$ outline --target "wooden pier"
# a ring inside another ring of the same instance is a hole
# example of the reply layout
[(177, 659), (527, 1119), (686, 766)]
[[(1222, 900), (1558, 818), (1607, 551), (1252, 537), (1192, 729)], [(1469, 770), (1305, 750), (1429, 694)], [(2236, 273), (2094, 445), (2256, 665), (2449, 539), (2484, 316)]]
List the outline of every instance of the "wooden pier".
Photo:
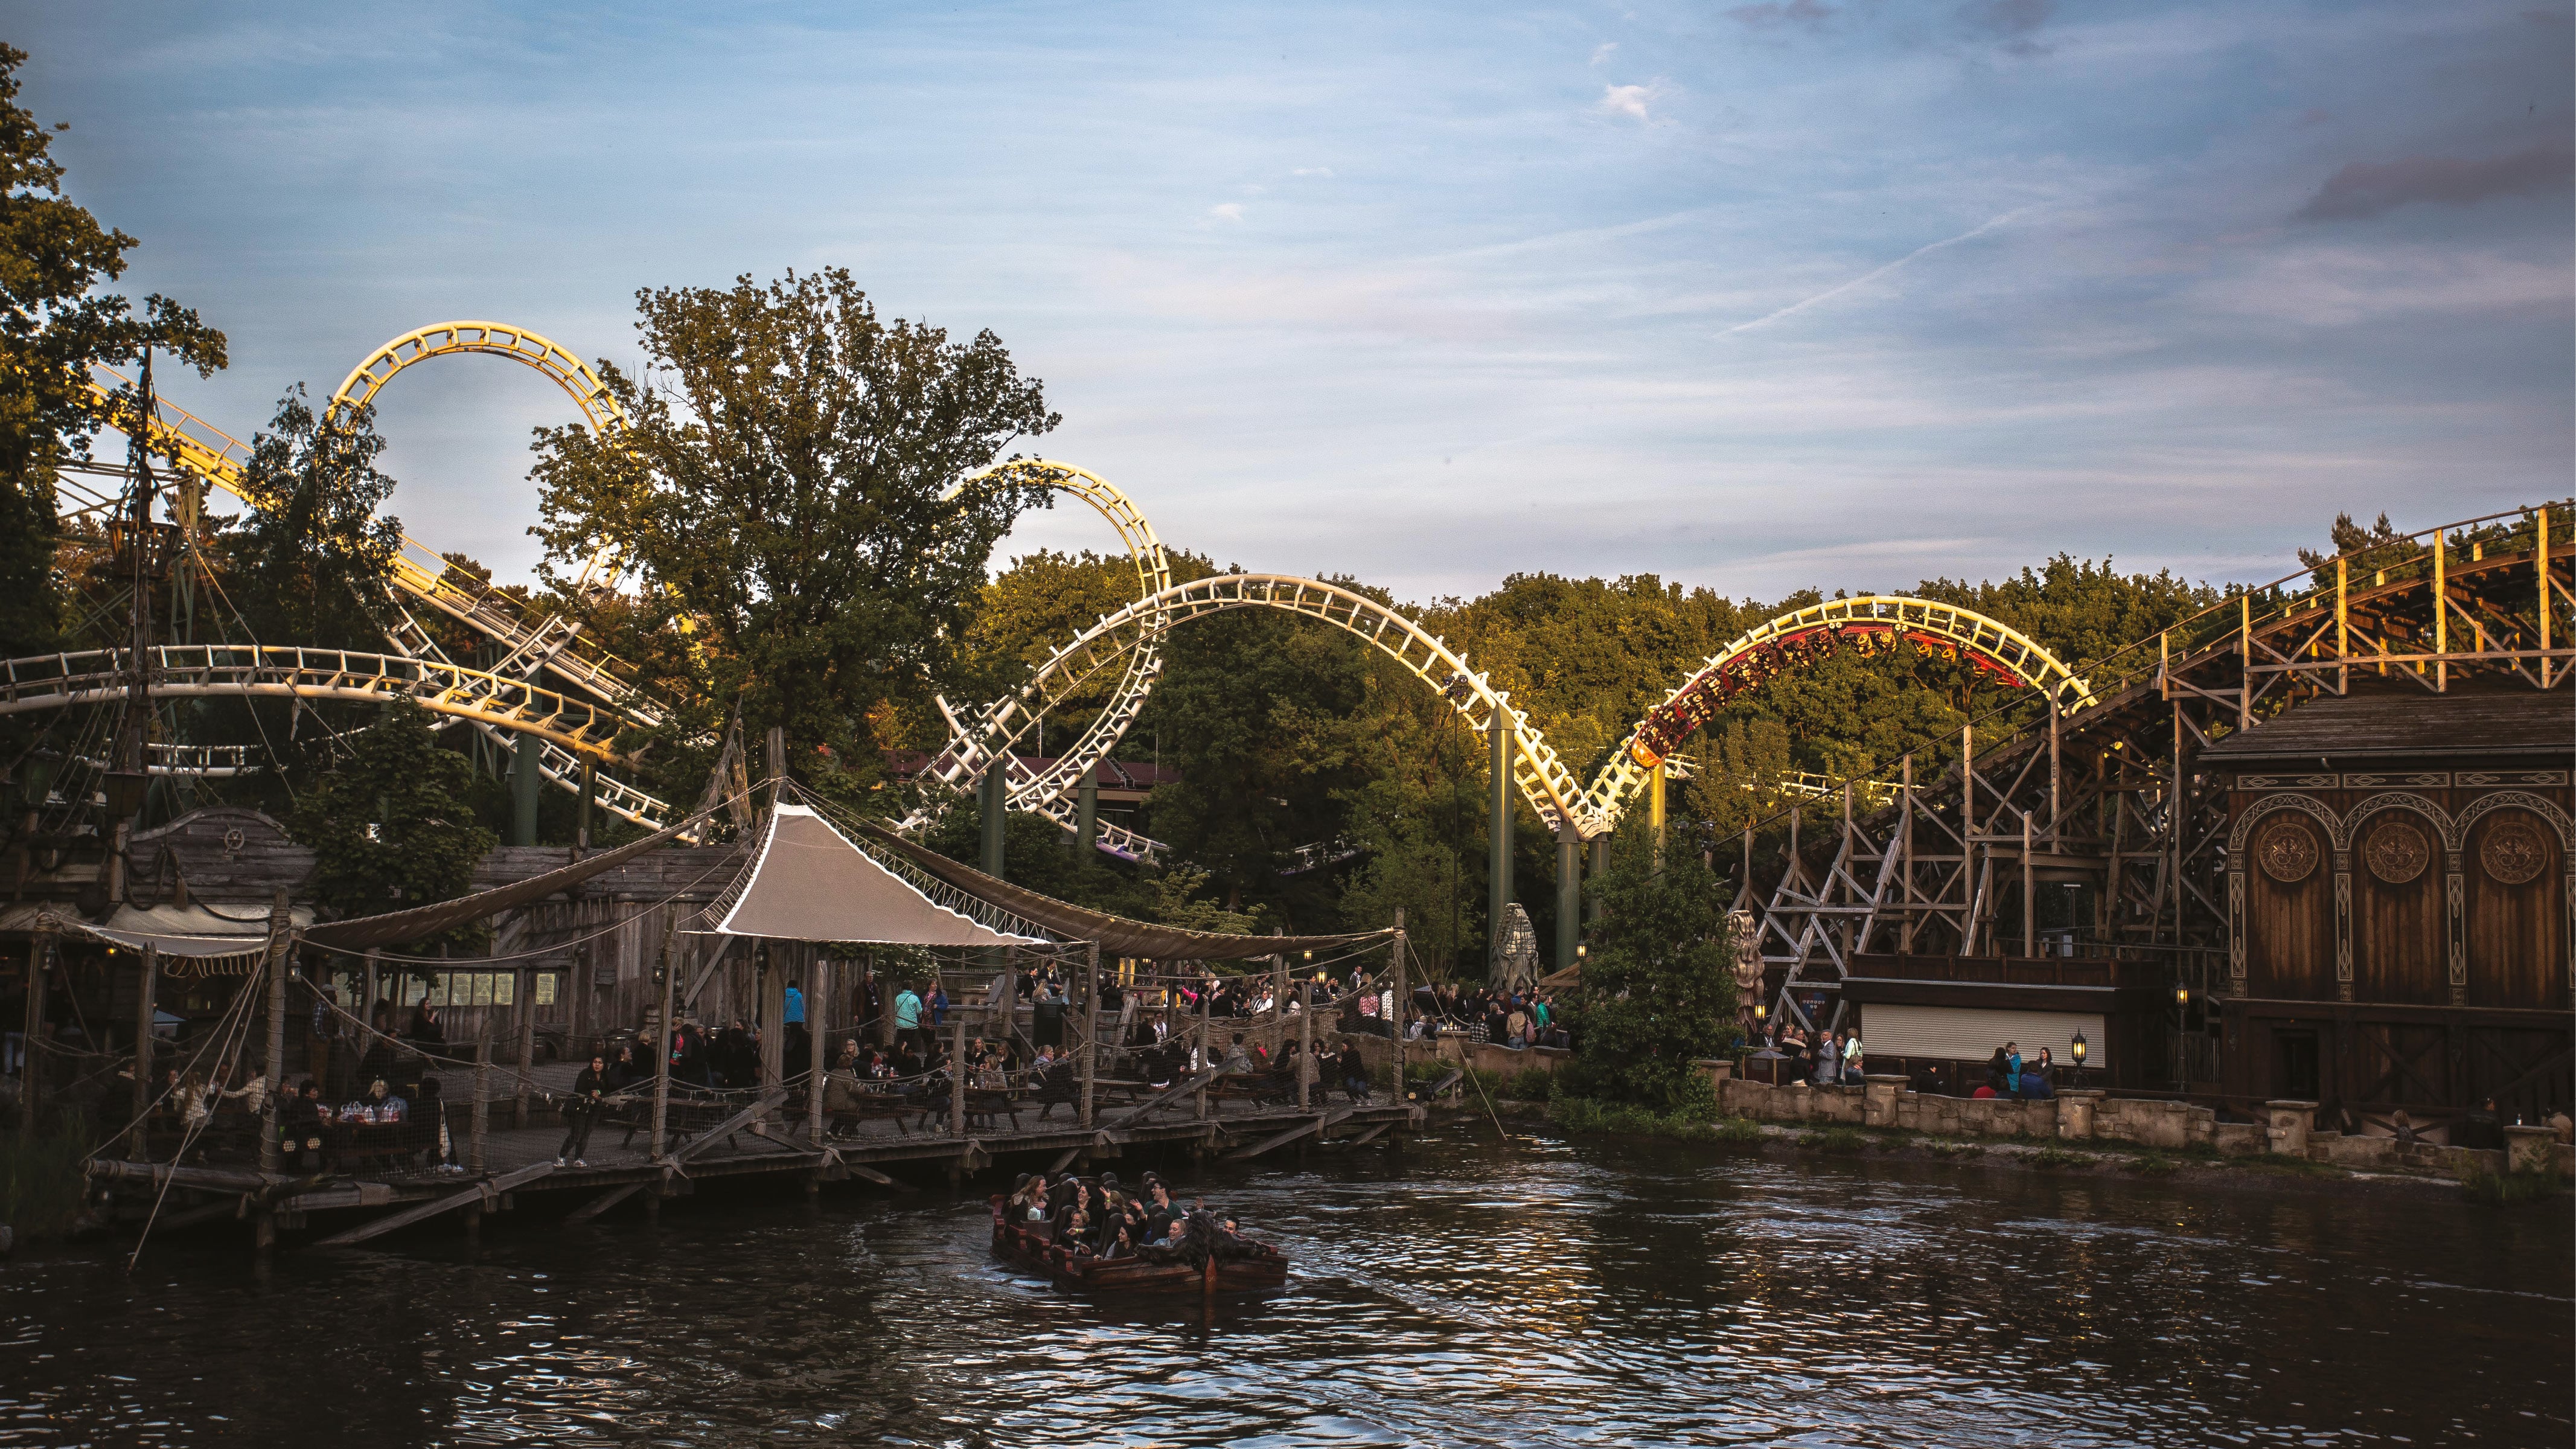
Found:
[[(1165, 1092), (1129, 1105), (1104, 1105), (1088, 1129), (1061, 1103), (1042, 1121), (1034, 1098), (955, 1135), (941, 1119), (922, 1129), (883, 1115), (837, 1126), (817, 1145), (802, 1122), (779, 1115), (804, 1094), (800, 1084), (741, 1104), (720, 1121), (692, 1132), (676, 1131), (659, 1160), (652, 1154), (649, 1093), (595, 1123), (584, 1167), (554, 1165), (567, 1128), (548, 1112), (526, 1127), (491, 1127), (481, 1137), (481, 1171), (444, 1171), (407, 1164), (363, 1174), (267, 1172), (219, 1161), (203, 1165), (100, 1158), (88, 1167), (95, 1187), (106, 1190), (114, 1223), (134, 1227), (151, 1217), (157, 1231), (221, 1220), (251, 1223), (265, 1207), (278, 1229), (312, 1246), (350, 1245), (460, 1211), (469, 1223), (544, 1200), (572, 1223), (693, 1193), (700, 1182), (758, 1179), (802, 1192), (853, 1179), (911, 1192), (909, 1177), (945, 1177), (953, 1183), (984, 1169), (1086, 1170), (1137, 1156), (1243, 1161), (1314, 1146), (1362, 1145), (1420, 1124), (1425, 1110), (1378, 1092), (1364, 1104), (1317, 1094), (1310, 1108), (1213, 1098), (1200, 1105), (1192, 1091)], [(463, 1157), (473, 1070), (451, 1068), (438, 1073), (450, 1100), (449, 1128)], [(578, 1067), (568, 1063), (536, 1069), (537, 1085), (551, 1093), (567, 1093)]]

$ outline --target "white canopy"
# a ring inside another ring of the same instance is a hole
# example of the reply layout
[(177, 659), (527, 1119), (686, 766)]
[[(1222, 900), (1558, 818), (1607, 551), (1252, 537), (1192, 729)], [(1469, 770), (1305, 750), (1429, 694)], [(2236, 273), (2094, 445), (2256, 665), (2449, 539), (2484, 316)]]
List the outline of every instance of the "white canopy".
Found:
[(1040, 938), (1002, 933), (937, 903), (854, 845), (811, 809), (781, 801), (771, 814), (757, 857), (719, 905), (722, 915), (714, 929), (723, 934), (790, 940), (965, 947), (1049, 944)]

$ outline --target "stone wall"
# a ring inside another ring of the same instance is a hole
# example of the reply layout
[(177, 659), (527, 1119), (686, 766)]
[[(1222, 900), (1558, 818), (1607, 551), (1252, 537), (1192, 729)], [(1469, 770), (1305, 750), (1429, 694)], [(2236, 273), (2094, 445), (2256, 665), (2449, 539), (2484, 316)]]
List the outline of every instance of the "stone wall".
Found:
[[(1407, 1042), (1407, 1059), (1410, 1064), (1434, 1060), (1493, 1073), (1508, 1078), (1534, 1066), (1552, 1074), (1574, 1057), (1571, 1051), (1548, 1048), (1513, 1049), (1489, 1043), (1475, 1043), (1462, 1036), (1448, 1036)], [(1356, 1043), (1374, 1078), (1383, 1083), (1390, 1078), (1394, 1043), (1386, 1036), (1333, 1031), (1319, 1035), (1318, 1050), (1339, 1051), (1344, 1043)]]
[[(1939, 1135), (2122, 1143), (2174, 1151), (2208, 1150), (2222, 1156), (2283, 1155), (2361, 1171), (2461, 1172), (2472, 1166), (2499, 1172), (2508, 1165), (2508, 1153), (2318, 1132), (2311, 1127), (2315, 1103), (2271, 1102), (2264, 1123), (2221, 1123), (2213, 1110), (2181, 1101), (2109, 1097), (2096, 1090), (2067, 1090), (2050, 1100), (1972, 1099), (1917, 1093), (1903, 1076), (1870, 1076), (1863, 1087), (1819, 1087), (1803, 1082), (1779, 1086), (1722, 1077), (1716, 1085), (1725, 1112), (1766, 1122), (1889, 1128)], [(2576, 1172), (2576, 1152), (2551, 1140), (2545, 1128), (2509, 1128), (2510, 1164), (2517, 1171)]]

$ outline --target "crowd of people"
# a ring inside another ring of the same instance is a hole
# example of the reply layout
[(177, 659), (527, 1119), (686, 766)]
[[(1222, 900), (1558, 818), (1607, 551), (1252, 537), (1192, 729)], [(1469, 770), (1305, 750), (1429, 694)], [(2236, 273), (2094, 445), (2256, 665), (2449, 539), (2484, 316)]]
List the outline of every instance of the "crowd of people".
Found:
[(1092, 1179), (1060, 1174), (1020, 1174), (1002, 1207), (1004, 1221), (1080, 1258), (1119, 1259), (1133, 1258), (1198, 1265), (1211, 1252), (1220, 1257), (1252, 1251), (1233, 1220), (1210, 1212), (1203, 1197), (1182, 1208), (1156, 1174), (1148, 1171), (1136, 1192), (1125, 1191), (1115, 1171)]

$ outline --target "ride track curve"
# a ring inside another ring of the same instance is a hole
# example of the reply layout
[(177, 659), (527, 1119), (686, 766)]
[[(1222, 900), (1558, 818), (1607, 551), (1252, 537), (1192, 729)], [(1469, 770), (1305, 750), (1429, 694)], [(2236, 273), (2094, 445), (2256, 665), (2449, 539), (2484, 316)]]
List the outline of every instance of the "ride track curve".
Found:
[[(1096, 473), (1053, 459), (1006, 463), (1084, 501), (1112, 524), (1136, 569), (1140, 597), (1052, 653), (1023, 687), (961, 718), (944, 698), (938, 702), (953, 734), (919, 777), (962, 794), (997, 760), (1005, 760), (1005, 803), (1075, 829), (1075, 790), (1136, 721), (1162, 669), (1162, 636), (1180, 622), (1234, 609), (1265, 606), (1323, 620), (1365, 639), (1434, 688), (1479, 732), (1506, 712), (1513, 737), (1513, 783), (1548, 827), (1588, 840), (1609, 832), (1658, 764), (1738, 693), (1849, 647), (1876, 653), (1901, 641), (1968, 660), (1997, 681), (2043, 690), (2061, 709), (2093, 702), (2083, 682), (2034, 641), (1998, 622), (1949, 604), (1891, 595), (1834, 600), (1791, 612), (1751, 630), (1708, 659), (1641, 719), (1588, 786), (1580, 786), (1538, 728), (1460, 654), (1395, 610), (1338, 585), (1286, 575), (1221, 575), (1174, 587), (1165, 547), (1134, 502)], [(579, 790), (585, 764), (633, 764), (605, 744), (624, 722), (658, 723), (662, 712), (629, 681), (631, 670), (581, 637), (579, 624), (559, 614), (534, 615), (406, 533), (394, 565), (393, 656), (259, 647), (201, 659), (158, 661), (181, 685), (165, 692), (374, 700), (404, 692), (495, 737), (526, 732), (542, 740), (540, 772), (562, 789)], [(326, 417), (364, 410), (402, 369), (437, 357), (476, 352), (512, 359), (554, 380), (602, 438), (623, 430), (629, 422), (602, 377), (578, 355), (529, 328), (468, 319), (420, 327), (386, 342), (349, 372), (326, 405)], [(243, 466), (249, 447), (158, 396), (145, 441), (186, 471), (256, 508)], [(117, 650), (1, 664), (0, 714), (104, 699)], [(1023, 764), (1014, 747), (1051, 710), (1116, 664), (1122, 673), (1109, 701), (1074, 746), (1039, 770)], [(505, 657), (488, 670), (452, 662), (402, 600), (426, 604), (506, 646)], [(670, 804), (593, 768), (598, 803), (615, 815), (656, 829), (673, 817)], [(542, 668), (598, 700), (578, 730), (560, 729), (574, 702), (526, 681)], [(1158, 842), (1100, 821), (1098, 847), (1128, 859), (1151, 859)], [(604, 539), (582, 572), (582, 585), (607, 587), (617, 542)], [(90, 386), (112, 417), (125, 396), (123, 377), (96, 367)], [(908, 833), (928, 823), (926, 806), (901, 822)], [(305, 659), (326, 655), (340, 663), (318, 668)]]

